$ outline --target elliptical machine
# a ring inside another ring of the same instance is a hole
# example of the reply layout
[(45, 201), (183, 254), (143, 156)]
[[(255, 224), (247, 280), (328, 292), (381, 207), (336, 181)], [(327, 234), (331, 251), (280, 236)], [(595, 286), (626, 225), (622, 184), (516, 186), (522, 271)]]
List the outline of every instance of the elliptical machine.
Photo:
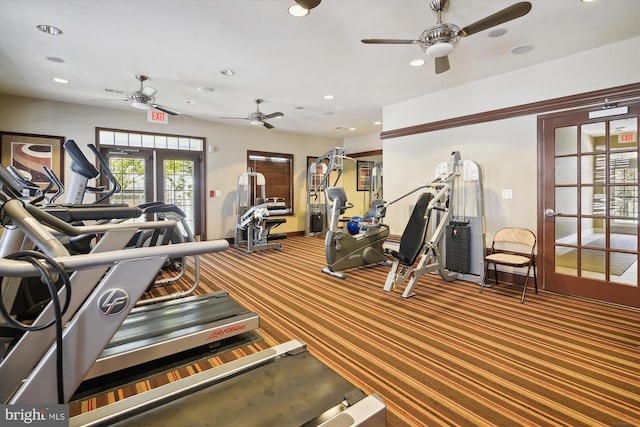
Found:
[(381, 222), (385, 213), (384, 201), (378, 200), (373, 202), (368, 215), (371, 219), (371, 223), (366, 221), (354, 223), (357, 228), (357, 234), (352, 234), (344, 229), (339, 228), (340, 217), (353, 205), (348, 202), (344, 187), (330, 187), (326, 189), (327, 199), (333, 202), (330, 217), (330, 225), (325, 237), (325, 253), (327, 264), (321, 271), (343, 279), (347, 276), (340, 271), (348, 269), (386, 261), (387, 258), (384, 251), (383, 245), (389, 233), (389, 227)]

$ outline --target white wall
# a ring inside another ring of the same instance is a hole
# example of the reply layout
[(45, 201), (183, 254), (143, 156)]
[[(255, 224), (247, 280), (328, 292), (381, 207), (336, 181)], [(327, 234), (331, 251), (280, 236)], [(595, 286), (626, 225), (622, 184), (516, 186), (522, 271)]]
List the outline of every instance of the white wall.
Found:
[[(205, 150), (207, 168), (205, 190), (221, 190), (221, 197), (206, 197), (206, 239), (234, 237), (235, 194), (238, 175), (246, 170), (246, 150), (254, 150), (294, 154), (294, 167), (295, 215), (286, 217), (287, 223), (280, 226), (278, 232), (304, 231), (306, 178), (306, 157), (319, 155), (336, 146), (342, 146), (342, 140), (290, 133), (249, 126), (235, 126), (208, 122), (184, 116), (169, 117), (169, 125), (147, 123), (146, 112), (121, 110), (4, 95), (0, 94), (0, 131), (11, 132), (63, 136), (67, 139), (74, 139), (90, 160), (94, 157), (85, 145), (95, 142), (95, 128), (99, 127), (204, 137), (208, 141)], [(70, 177), (68, 156), (65, 160), (65, 181)], [(209, 152), (208, 146), (217, 148)]]
[(347, 138), (343, 140), (343, 145), (346, 154), (350, 154), (364, 152), (373, 151), (382, 149), (382, 141), (380, 138), (380, 132), (376, 132), (360, 136)]
[[(432, 179), (434, 169), (440, 162), (448, 160), (450, 151), (459, 150), (462, 158), (472, 160), (480, 165), (484, 173), (485, 210), (487, 239), (499, 228), (508, 225), (523, 226), (537, 231), (537, 207), (537, 117), (532, 115), (510, 119), (383, 140), (383, 159), (385, 167), (385, 198), (390, 199)], [(638, 82), (640, 78), (640, 37), (568, 57), (475, 82), (386, 107), (383, 111), (383, 125), (385, 131), (517, 105)], [(390, 225), (392, 234), (401, 234), (408, 220), (410, 205), (415, 202), (415, 197), (409, 197), (389, 208), (386, 221)], [(503, 200), (501, 196), (501, 189), (513, 189), (513, 199)], [(620, 58), (628, 58), (624, 66), (620, 66)]]

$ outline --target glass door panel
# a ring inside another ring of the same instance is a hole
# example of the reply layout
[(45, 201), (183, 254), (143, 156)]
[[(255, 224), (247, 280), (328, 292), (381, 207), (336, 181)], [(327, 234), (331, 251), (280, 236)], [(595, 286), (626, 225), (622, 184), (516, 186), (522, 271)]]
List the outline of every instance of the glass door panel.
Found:
[(544, 125), (544, 159), (545, 175), (553, 178), (552, 186), (545, 182), (543, 201), (545, 210), (543, 243), (545, 252), (553, 255), (544, 258), (545, 288), (560, 292), (640, 307), (640, 292), (638, 288), (638, 166), (638, 105), (625, 117), (605, 117), (592, 122), (584, 112), (550, 118)]
[(196, 202), (194, 180), (195, 161), (191, 160), (170, 159), (162, 161), (162, 173), (164, 181), (164, 199), (165, 203), (173, 204), (179, 207), (186, 215), (186, 222), (192, 231), (195, 229), (195, 218)]

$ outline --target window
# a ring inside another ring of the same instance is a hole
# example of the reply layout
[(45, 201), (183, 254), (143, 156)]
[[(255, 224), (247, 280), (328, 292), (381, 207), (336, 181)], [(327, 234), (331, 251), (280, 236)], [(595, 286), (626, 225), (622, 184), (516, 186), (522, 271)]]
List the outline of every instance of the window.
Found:
[(293, 195), (293, 155), (287, 154), (265, 152), (253, 151), (247, 151), (247, 167), (254, 171), (262, 174), (265, 178), (265, 189), (267, 198), (277, 198), (283, 200), (290, 214), (293, 214), (293, 208), (294, 204)]

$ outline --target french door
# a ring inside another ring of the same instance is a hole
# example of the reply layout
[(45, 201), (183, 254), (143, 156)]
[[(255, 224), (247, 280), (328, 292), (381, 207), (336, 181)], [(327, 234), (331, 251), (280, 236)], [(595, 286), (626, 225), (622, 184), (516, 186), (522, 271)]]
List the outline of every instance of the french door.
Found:
[(100, 150), (108, 162), (113, 174), (120, 183), (122, 190), (111, 197), (110, 203), (123, 203), (133, 206), (155, 201), (160, 201), (178, 206), (185, 214), (187, 223), (194, 235), (202, 235), (202, 218), (203, 194), (202, 187), (202, 155), (198, 152), (190, 152), (170, 150), (104, 148)]
[(640, 104), (633, 104), (626, 109), (612, 110), (615, 115), (608, 115), (605, 110), (590, 119), (589, 110), (541, 117), (542, 147), (542, 192), (540, 201), (544, 212), (542, 223), (543, 282), (547, 290), (640, 308), (640, 294), (638, 270), (639, 190), (638, 171), (638, 118), (640, 114)]

